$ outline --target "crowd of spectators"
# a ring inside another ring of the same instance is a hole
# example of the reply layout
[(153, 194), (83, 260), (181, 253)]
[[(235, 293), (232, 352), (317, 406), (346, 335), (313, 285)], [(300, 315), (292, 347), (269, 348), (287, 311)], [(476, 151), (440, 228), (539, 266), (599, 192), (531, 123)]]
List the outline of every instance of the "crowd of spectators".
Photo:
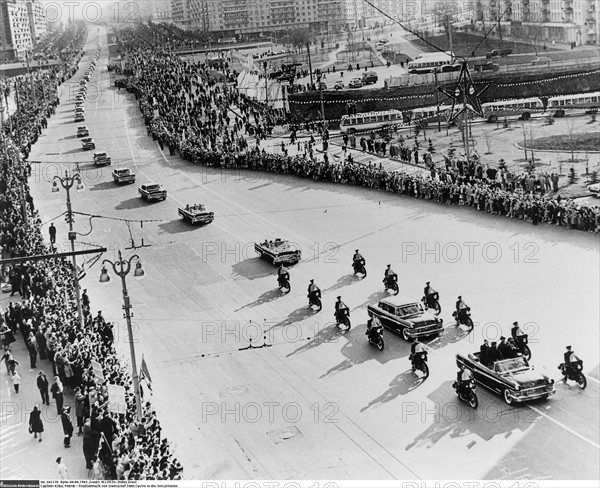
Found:
[[(142, 418), (138, 421), (132, 380), (128, 366), (121, 363), (114, 345), (112, 325), (106, 322), (100, 311), (93, 317), (87, 292), (82, 293), (83, 325), (77, 313), (76, 291), (71, 262), (65, 257), (22, 262), (2, 269), (3, 289), (8, 286), (12, 296), (19, 295), (0, 315), (0, 326), (7, 369), (14, 379), (19, 364), (9, 349), (20, 333), (28, 351), (30, 366), (37, 367), (37, 361), (49, 361), (54, 376), (50, 390), (67, 436), (69, 430), (71, 410), (63, 405), (66, 396), (74, 404), (78, 435), (83, 436), (83, 450), (86, 466), (97, 477), (126, 480), (168, 480), (181, 478), (183, 468), (173, 454), (167, 439), (162, 438), (160, 423), (149, 401), (141, 406)], [(22, 80), (34, 90), (19, 90), (19, 109), (2, 129), (2, 144), (0, 172), (0, 241), (4, 258), (52, 254), (57, 249), (43, 241), (40, 215), (35, 208), (29, 191), (27, 166), (23, 161), (57, 104), (56, 87), (76, 72), (83, 50), (55, 70)], [(127, 394), (123, 413), (108, 407), (108, 384), (122, 386)], [(37, 382), (42, 404), (49, 405), (48, 383), (41, 372)], [(77, 38), (81, 47), (87, 38), (87, 30), (82, 30)], [(53, 96), (44, 99), (39, 96), (52, 90)]]
[[(505, 169), (484, 168), (478, 161), (466, 161), (458, 157), (447, 157), (445, 168), (432, 165), (430, 152), (424, 151), (420, 159), (418, 149), (403, 144), (389, 145), (396, 159), (409, 162), (413, 158), (415, 163), (430, 169), (428, 174), (409, 174), (398, 171), (387, 171), (380, 166), (355, 163), (349, 153), (342, 162), (330, 161), (326, 151), (320, 161), (312, 143), (304, 144), (305, 152), (291, 157), (284, 146), (282, 154), (269, 153), (260, 147), (261, 141), (269, 135), (278, 120), (269, 112), (262, 112), (233, 87), (215, 82), (211, 71), (204, 63), (187, 61), (166, 53), (158, 53), (151, 48), (152, 40), (130, 35), (136, 41), (129, 45), (125, 37), (124, 46), (130, 46), (124, 65), (132, 74), (124, 84), (128, 90), (136, 94), (149, 134), (172, 155), (177, 153), (195, 164), (231, 168), (257, 169), (340, 183), (364, 186), (447, 204), (470, 206), (480, 211), (529, 221), (535, 224), (542, 222), (592, 232), (600, 231), (600, 208), (578, 204), (570, 199), (553, 198), (551, 188), (556, 190), (556, 175), (516, 175)], [(354, 147), (358, 141), (364, 151), (386, 153), (385, 142), (368, 138), (355, 139), (352, 135), (351, 140), (344, 139), (344, 149), (348, 143)]]

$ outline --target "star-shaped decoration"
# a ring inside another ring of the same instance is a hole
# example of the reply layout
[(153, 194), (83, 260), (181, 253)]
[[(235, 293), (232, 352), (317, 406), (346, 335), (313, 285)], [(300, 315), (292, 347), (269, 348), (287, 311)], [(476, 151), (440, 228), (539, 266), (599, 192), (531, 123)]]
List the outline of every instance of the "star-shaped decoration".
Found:
[[(459, 77), (453, 88), (439, 87), (437, 89), (453, 100), (449, 122), (453, 122), (456, 118), (466, 110), (469, 110), (483, 118), (483, 112), (481, 104), (480, 97), (492, 84), (488, 83), (476, 90), (469, 71), (467, 62), (464, 60)], [(462, 107), (455, 113), (455, 107), (459, 105)]]

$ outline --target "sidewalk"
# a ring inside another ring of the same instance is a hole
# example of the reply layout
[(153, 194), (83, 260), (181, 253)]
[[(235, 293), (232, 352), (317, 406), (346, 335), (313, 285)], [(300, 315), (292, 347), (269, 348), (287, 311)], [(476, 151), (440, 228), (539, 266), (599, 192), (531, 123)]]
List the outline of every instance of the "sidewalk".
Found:
[[(57, 479), (57, 470), (56, 457), (61, 456), (68, 469), (70, 479), (88, 479), (88, 474), (82, 449), (82, 437), (77, 437), (77, 433), (73, 393), (65, 393), (64, 406), (70, 405), (73, 424), (76, 430), (71, 440), (71, 448), (64, 448), (61, 418), (57, 414), (55, 401), (50, 397), (50, 406), (42, 406), (40, 394), (36, 382), (39, 370), (44, 370), (50, 384), (53, 382), (52, 367), (49, 360), (38, 360), (36, 368), (30, 369), (29, 355), (20, 333), (16, 333), (14, 342), (10, 348), (14, 358), (19, 362), (17, 369), (21, 378), (20, 393), (16, 394), (3, 361), (0, 367), (0, 381), (2, 386), (0, 396), (1, 413), (0, 420), (0, 479), (6, 480), (23, 479)], [(29, 414), (36, 403), (41, 410), (44, 429), (41, 443), (28, 432)], [(6, 309), (10, 301), (15, 302), (21, 301), (17, 294), (11, 298), (9, 293), (4, 293), (0, 300), (2, 310)]]

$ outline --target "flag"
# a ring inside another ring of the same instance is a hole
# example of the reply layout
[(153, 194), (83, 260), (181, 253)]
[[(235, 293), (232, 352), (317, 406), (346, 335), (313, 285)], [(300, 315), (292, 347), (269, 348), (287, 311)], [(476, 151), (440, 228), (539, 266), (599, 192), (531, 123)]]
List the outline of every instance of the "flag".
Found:
[(140, 379), (145, 380), (149, 390), (152, 392), (151, 383), (151, 378), (147, 365), (143, 356), (142, 357), (140, 375)]

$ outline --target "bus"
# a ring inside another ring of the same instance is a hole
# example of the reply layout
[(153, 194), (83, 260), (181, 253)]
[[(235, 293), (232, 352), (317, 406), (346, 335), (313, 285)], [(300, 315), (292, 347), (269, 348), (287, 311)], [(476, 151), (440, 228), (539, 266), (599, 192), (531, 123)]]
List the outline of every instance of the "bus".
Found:
[(570, 115), (577, 115), (597, 113), (600, 107), (600, 92), (593, 92), (589, 93), (584, 93), (569, 95), (563, 95), (549, 98), (547, 102), (547, 111), (551, 113), (556, 117), (563, 117), (568, 113)]
[[(422, 107), (416, 108), (412, 110), (411, 118), (411, 122), (414, 123), (421, 121), (425, 122), (426, 124), (432, 122), (437, 123), (438, 117), (438, 106), (428, 106), (426, 107)], [(439, 111), (440, 121), (445, 123), (449, 116), (452, 109), (452, 105), (439, 105)]]
[(391, 110), (360, 113), (353, 115), (343, 115), (340, 122), (340, 128), (343, 133), (354, 134), (352, 133), (395, 127), (403, 126), (403, 114), (400, 110), (391, 109)]
[(540, 98), (525, 98), (521, 99), (506, 100), (486, 103), (482, 104), (483, 114), (483, 118), (492, 123), (505, 118), (512, 118), (516, 117), (521, 120), (527, 120), (531, 118), (532, 113), (541, 113), (545, 112), (543, 103)]
[(409, 62), (407, 67), (410, 74), (418, 74), (431, 73), (443, 66), (452, 64), (452, 56), (448, 53), (432, 53), (423, 55)]

